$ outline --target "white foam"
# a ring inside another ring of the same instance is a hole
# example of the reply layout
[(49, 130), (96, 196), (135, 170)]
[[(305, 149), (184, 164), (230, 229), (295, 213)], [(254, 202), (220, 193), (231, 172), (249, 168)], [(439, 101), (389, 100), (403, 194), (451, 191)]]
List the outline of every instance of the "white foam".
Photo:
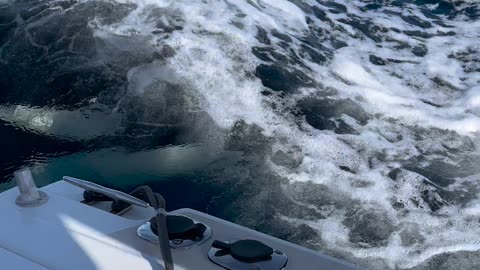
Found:
[[(446, 129), (475, 139), (480, 129), (480, 96), (478, 86), (480, 75), (476, 73), (466, 74), (457, 58), (450, 58), (449, 54), (475, 45), (478, 39), (471, 31), (480, 30), (478, 23), (448, 22), (454, 25), (457, 35), (437, 37), (428, 40), (410, 37), (402, 33), (388, 32), (389, 37), (414, 46), (424, 43), (429, 53), (423, 58), (415, 56), (408, 49), (399, 50), (394, 47), (399, 43), (384, 41), (381, 49), (371, 39), (353, 39), (351, 35), (363, 35), (355, 28), (342, 24), (346, 33), (310, 17), (337, 38), (348, 41), (349, 46), (336, 51), (332, 62), (327, 64), (306, 63), (314, 72), (304, 71), (322, 84), (338, 90), (338, 98), (351, 98), (373, 117), (363, 126), (357, 124), (356, 128), (360, 135), (340, 135), (330, 131), (315, 130), (304, 123), (300, 129), (288, 113), (280, 113), (266, 104), (275, 101), (260, 94), (262, 87), (260, 80), (251, 77), (260, 61), (251, 52), (252, 46), (265, 46), (256, 40), (257, 24), (268, 31), (272, 29), (299, 37), (308, 31), (305, 22), (306, 15), (289, 1), (244, 1), (238, 0), (216, 1), (145, 1), (137, 1), (138, 8), (118, 24), (101, 27), (96, 30), (100, 38), (109, 39), (112, 34), (124, 36), (141, 36), (153, 46), (170, 45), (175, 51), (175, 55), (167, 60), (166, 64), (194, 95), (200, 95), (204, 101), (203, 108), (220, 128), (229, 129), (239, 120), (261, 127), (265, 135), (275, 138), (276, 149), (291, 149), (303, 157), (302, 163), (295, 170), (271, 164), (273, 171), (293, 182), (300, 181), (322, 184), (366, 208), (381, 209), (397, 228), (384, 247), (363, 248), (350, 242), (347, 228), (342, 224), (345, 214), (344, 209), (332, 209), (328, 218), (314, 222), (298, 220), (318, 229), (328, 249), (353, 254), (356, 258), (385, 260), (391, 269), (402, 269), (417, 265), (437, 254), (454, 251), (480, 249), (478, 226), (473, 228), (468, 220), (479, 215), (478, 204), (472, 204), (464, 210), (446, 211), (444, 216), (432, 215), (426, 203), (420, 198), (425, 178), (413, 172), (405, 173), (397, 183), (387, 176), (388, 172), (404, 162), (418, 157), (425, 149), (443, 149), (439, 141), (447, 138), (421, 133), (418, 129), (423, 128), (427, 130)], [(361, 12), (362, 1), (337, 1), (348, 6), (348, 10), (379, 25), (407, 30), (419, 30), (395, 16), (379, 15), (379, 11)], [(167, 37), (152, 34), (156, 26), (149, 13), (153, 6), (165, 8), (165, 16), (181, 14), (183, 30), (174, 32)], [(130, 88), (138, 94), (145, 93), (144, 88), (152, 78), (165, 75), (165, 70), (150, 64), (129, 71)], [(426, 242), (411, 246), (402, 246), (399, 232), (406, 224), (415, 224)], [(286, 103), (323, 92), (323, 88), (304, 89), (285, 99)], [(384, 58), (398, 59), (405, 62), (377, 66), (368, 61), (371, 54)], [(405, 203), (406, 213), (401, 214), (391, 206), (396, 199)], [(425, 18), (418, 9), (413, 7), (399, 11)], [(433, 25), (429, 32), (446, 31), (442, 26)], [(447, 83), (442, 86), (432, 82), (436, 76)], [(329, 13), (329, 17), (335, 20), (343, 16)], [(343, 171), (340, 166), (351, 168), (355, 173)], [(295, 39), (292, 48), (299, 48), (299, 41)], [(411, 201), (418, 198), (420, 207)], [(431, 158), (440, 158), (432, 154)]]
[(127, 77), (129, 84), (129, 88), (130, 92), (137, 95), (141, 95), (145, 93), (146, 89), (151, 85), (153, 81), (158, 80), (174, 83), (178, 83), (178, 78), (173, 70), (161, 64), (155, 63), (151, 63), (135, 67), (128, 71)]
[(463, 106), (465, 105), (467, 110), (480, 117), (480, 86), (479, 86), (471, 88), (467, 94), (466, 94), (464, 99), (460, 100), (457, 106)]

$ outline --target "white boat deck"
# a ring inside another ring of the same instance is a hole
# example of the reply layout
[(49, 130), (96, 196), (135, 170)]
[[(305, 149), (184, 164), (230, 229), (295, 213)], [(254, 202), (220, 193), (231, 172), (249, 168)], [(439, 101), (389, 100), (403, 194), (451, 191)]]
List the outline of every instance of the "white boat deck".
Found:
[[(41, 189), (49, 195), (49, 202), (34, 208), (23, 208), (16, 205), (15, 200), (18, 194), (18, 189), (14, 188), (0, 194), (0, 214), (2, 218), (2, 228), (0, 232), (0, 269), (39, 270), (117, 270), (130, 269), (141, 270), (164, 269), (158, 246), (139, 238), (136, 232), (137, 228), (155, 214), (154, 209), (135, 207), (123, 216), (118, 216), (97, 208), (81, 203), (83, 190), (61, 181)], [(289, 259), (286, 269), (313, 270), (354, 270), (359, 268), (327, 256), (225, 221), (190, 209), (181, 209), (171, 213), (184, 215), (206, 224), (213, 230), (212, 237), (203, 244), (187, 249), (173, 249), (172, 253), (176, 269), (193, 270), (217, 270), (224, 269), (208, 260), (207, 254), (213, 240), (224, 240), (255, 239), (287, 254)]]

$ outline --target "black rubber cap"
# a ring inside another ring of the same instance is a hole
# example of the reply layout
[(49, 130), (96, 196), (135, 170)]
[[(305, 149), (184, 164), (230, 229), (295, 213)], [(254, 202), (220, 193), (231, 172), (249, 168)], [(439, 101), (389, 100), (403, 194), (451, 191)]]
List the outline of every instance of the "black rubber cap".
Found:
[[(196, 241), (201, 240), (206, 229), (206, 226), (200, 223), (196, 223), (191, 219), (185, 216), (167, 215), (167, 219), (166, 219), (169, 238), (171, 240), (179, 239), (186, 240), (192, 240)], [(153, 218), (150, 222), (152, 231), (157, 235), (157, 224)]]
[(271, 259), (271, 255), (273, 254), (273, 249), (270, 247), (256, 240), (241, 240), (231, 243), (227, 243), (215, 240), (212, 244), (212, 247), (221, 249), (229, 252), (230, 255), (239, 261), (251, 263), (268, 260)]

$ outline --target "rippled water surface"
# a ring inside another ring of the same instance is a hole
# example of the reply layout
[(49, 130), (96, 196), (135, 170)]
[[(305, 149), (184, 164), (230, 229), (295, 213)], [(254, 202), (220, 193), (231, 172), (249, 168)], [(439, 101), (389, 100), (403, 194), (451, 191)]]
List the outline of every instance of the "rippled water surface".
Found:
[(411, 269), (419, 270), (478, 269), (480, 265), (480, 7), (479, 1), (415, 0), (396, 1), (250, 0), (103, 0), (0, 1), (0, 164), (0, 190), (12, 187), (11, 173), (22, 166), (30, 166), (41, 185), (58, 180), (63, 175), (73, 175), (125, 190), (147, 183), (166, 196), (170, 208), (191, 207), (346, 260), (369, 269)]

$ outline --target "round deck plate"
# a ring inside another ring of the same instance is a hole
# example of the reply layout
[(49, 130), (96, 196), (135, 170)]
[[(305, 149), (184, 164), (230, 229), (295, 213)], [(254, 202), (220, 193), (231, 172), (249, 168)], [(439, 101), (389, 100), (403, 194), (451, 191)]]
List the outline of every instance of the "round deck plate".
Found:
[[(203, 224), (206, 228), (200, 241), (187, 240), (179, 239), (170, 240), (170, 247), (174, 249), (187, 249), (191, 247), (199, 245), (203, 243), (209, 239), (213, 231), (205, 224)], [(137, 235), (142, 238), (153, 243), (158, 244), (158, 236), (151, 231), (150, 222), (146, 222), (146, 223), (140, 226), (137, 230)], [(192, 219), (196, 225), (198, 221)]]

